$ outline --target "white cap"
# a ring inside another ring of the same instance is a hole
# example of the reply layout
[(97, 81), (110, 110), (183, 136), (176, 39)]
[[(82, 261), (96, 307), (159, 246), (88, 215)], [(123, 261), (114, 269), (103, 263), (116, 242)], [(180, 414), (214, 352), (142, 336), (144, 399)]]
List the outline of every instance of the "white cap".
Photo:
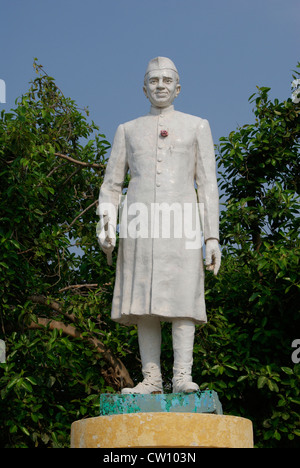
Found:
[(178, 72), (174, 63), (169, 58), (163, 57), (157, 57), (153, 59), (149, 61), (149, 63), (145, 73), (145, 76), (150, 72), (155, 70), (168, 69), (172, 70), (178, 74)]

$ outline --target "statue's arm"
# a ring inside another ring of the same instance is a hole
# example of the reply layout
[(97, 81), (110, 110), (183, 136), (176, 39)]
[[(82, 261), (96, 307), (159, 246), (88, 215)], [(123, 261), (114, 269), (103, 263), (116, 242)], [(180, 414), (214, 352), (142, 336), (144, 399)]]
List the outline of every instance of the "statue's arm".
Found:
[(115, 246), (116, 242), (116, 232), (118, 208), (120, 197), (121, 196), (124, 182), (128, 169), (128, 165), (126, 151), (126, 142), (124, 125), (120, 125), (117, 130), (114, 139), (110, 156), (108, 162), (103, 183), (100, 189), (99, 198), (98, 213), (100, 217), (98, 232), (98, 237), (101, 248), (106, 253), (111, 252)]
[(195, 177), (197, 188), (198, 203), (202, 204), (201, 211), (203, 214), (202, 227), (204, 234), (204, 238), (206, 246), (206, 261), (207, 269), (212, 270), (216, 276), (219, 269), (221, 261), (221, 254), (219, 246), (219, 194), (216, 173), (216, 163), (214, 147), (209, 121), (201, 119), (197, 132), (196, 176)]

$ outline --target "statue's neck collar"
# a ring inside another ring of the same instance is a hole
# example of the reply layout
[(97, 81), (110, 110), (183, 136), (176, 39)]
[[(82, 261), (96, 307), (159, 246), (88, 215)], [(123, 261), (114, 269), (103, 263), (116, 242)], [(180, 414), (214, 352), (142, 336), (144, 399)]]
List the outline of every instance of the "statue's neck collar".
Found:
[(165, 108), (160, 108), (152, 106), (151, 105), (150, 114), (153, 115), (157, 115), (166, 114), (170, 113), (174, 111), (174, 107), (175, 106), (171, 105)]

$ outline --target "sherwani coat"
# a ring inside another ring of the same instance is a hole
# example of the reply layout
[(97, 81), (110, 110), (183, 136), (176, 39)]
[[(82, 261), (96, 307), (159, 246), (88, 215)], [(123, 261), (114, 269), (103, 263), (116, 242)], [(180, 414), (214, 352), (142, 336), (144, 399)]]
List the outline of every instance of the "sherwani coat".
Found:
[[(204, 293), (204, 271), (202, 245), (190, 244), (191, 236), (185, 233), (187, 224), (192, 222), (195, 231), (202, 229), (204, 241), (210, 238), (219, 239), (219, 196), (217, 184), (214, 147), (209, 124), (207, 120), (177, 111), (171, 106), (165, 110), (152, 107), (149, 114), (123, 124), (118, 127), (114, 140), (103, 183), (100, 190), (99, 201), (100, 214), (103, 204), (111, 203), (117, 208), (122, 194), (124, 180), (129, 169), (130, 177), (126, 198), (127, 208), (123, 213), (121, 222), (130, 227), (130, 207), (137, 203), (148, 209), (149, 217), (141, 216), (138, 224), (144, 223), (139, 235), (128, 235), (120, 236), (111, 319), (126, 324), (137, 323), (139, 316), (157, 316), (163, 321), (170, 321), (174, 318), (190, 319), (197, 323), (207, 322)], [(163, 206), (176, 208), (171, 212), (170, 235), (164, 236), (161, 227), (156, 230), (160, 218), (153, 216), (153, 206)], [(192, 209), (193, 219), (185, 215), (185, 209), (182, 217), (174, 215), (175, 211), (187, 206)], [(182, 223), (182, 235), (173, 233), (179, 226), (173, 223)], [(161, 130), (167, 131), (167, 136), (161, 136)], [(197, 201), (200, 205), (202, 216), (200, 216)]]

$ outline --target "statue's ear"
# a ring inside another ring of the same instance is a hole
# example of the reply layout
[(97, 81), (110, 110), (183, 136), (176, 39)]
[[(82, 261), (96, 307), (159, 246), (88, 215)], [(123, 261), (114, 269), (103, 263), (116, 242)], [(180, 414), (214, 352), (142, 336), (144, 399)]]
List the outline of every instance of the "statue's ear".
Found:
[(143, 86), (143, 91), (146, 97), (147, 98), (148, 98), (146, 86)]

